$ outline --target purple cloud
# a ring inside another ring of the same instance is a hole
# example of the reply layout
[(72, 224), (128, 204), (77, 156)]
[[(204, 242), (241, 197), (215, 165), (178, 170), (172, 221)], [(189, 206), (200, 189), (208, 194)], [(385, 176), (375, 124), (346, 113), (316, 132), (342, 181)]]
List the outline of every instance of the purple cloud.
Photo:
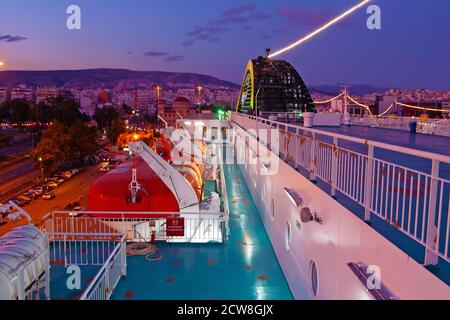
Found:
[(144, 56), (147, 57), (157, 57), (155, 58), (168, 56), (171, 54), (167, 52), (153, 51), (148, 51), (144, 53)]
[(195, 42), (200, 41), (215, 42), (219, 41), (220, 35), (227, 32), (230, 28), (223, 26), (239, 25), (243, 25), (242, 31), (248, 31), (252, 29), (247, 23), (251, 22), (254, 20), (262, 20), (269, 19), (270, 16), (262, 12), (257, 10), (256, 6), (252, 4), (248, 4), (231, 8), (224, 11), (219, 18), (208, 23), (203, 27), (196, 26), (192, 31), (187, 34), (188, 38), (185, 42), (182, 43), (182, 46), (192, 46)]
[(20, 36), (4, 35), (0, 35), (0, 42), (16, 42), (26, 40), (28, 39), (25, 37)]

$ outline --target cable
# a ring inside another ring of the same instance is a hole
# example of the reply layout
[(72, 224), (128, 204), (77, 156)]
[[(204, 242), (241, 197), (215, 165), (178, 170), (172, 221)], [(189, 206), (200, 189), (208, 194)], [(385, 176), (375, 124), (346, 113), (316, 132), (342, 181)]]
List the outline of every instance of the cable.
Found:
[[(160, 251), (157, 247), (150, 243), (133, 243), (128, 245), (127, 244), (126, 252), (128, 256), (137, 256), (135, 255), (144, 256), (145, 254), (145, 259), (148, 261), (160, 261), (162, 258)], [(157, 253), (157, 256), (153, 258), (152, 257), (152, 256)]]
[(360, 103), (347, 94), (347, 98), (359, 106), (366, 108), (370, 115), (374, 121), (377, 127), (379, 127), (378, 123), (377, 123), (376, 119), (370, 109), (370, 107), (361, 103)]
[(324, 104), (328, 103), (337, 99), (343, 95), (344, 95), (344, 92), (342, 92), (342, 93), (335, 97), (324, 101), (313, 101), (313, 103), (318, 104)]
[(342, 14), (335, 18), (316, 30), (288, 46), (275, 52), (275, 53), (269, 55), (269, 59), (277, 56), (283, 53), (296, 47), (306, 41), (312, 38), (318, 34), (332, 26), (351, 14), (370, 2), (372, 0), (365, 0), (352, 7), (348, 10)]
[(446, 113), (450, 113), (450, 110), (438, 109), (432, 108), (420, 107), (406, 104), (402, 103), (396, 101), (395, 104), (405, 107), (410, 108), (426, 111), (441, 112)]
[(390, 110), (391, 109), (392, 109), (395, 104), (394, 103), (392, 104), (391, 105), (386, 111), (381, 114), (378, 115), (378, 117), (381, 117), (388, 113)]

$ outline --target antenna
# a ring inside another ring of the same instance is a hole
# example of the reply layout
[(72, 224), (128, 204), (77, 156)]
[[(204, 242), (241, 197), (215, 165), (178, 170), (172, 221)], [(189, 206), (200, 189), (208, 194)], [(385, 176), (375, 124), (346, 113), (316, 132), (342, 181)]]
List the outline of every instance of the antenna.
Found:
[(266, 57), (268, 60), (270, 55), (271, 49), (270, 48), (266, 48)]

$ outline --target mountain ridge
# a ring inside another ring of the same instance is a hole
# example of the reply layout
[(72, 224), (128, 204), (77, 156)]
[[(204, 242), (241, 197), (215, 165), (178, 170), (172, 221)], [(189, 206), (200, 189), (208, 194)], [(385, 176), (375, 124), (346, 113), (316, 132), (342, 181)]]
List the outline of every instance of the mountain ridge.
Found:
[(34, 87), (45, 86), (70, 87), (95, 87), (113, 88), (118, 85), (128, 87), (135, 87), (160, 84), (164, 85), (168, 83), (178, 84), (211, 85), (222, 86), (237, 89), (240, 87), (238, 84), (211, 76), (197, 73), (177, 72), (155, 71), (138, 71), (126, 69), (100, 68), (92, 69), (62, 70), (9, 70), (0, 72), (0, 86), (16, 86), (21, 84)]

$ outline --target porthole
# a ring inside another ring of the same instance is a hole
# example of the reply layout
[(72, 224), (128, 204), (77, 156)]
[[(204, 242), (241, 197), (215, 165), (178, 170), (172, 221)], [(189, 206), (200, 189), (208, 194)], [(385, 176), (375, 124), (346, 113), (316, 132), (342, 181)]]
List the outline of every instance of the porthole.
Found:
[(292, 230), (290, 222), (288, 222), (286, 223), (285, 238), (285, 242), (286, 250), (289, 251), (291, 246), (292, 236)]
[(311, 260), (310, 265), (310, 277), (309, 275), (310, 281), (310, 288), (311, 294), (314, 298), (317, 297), (319, 285), (319, 278), (317, 266), (315, 262)]

